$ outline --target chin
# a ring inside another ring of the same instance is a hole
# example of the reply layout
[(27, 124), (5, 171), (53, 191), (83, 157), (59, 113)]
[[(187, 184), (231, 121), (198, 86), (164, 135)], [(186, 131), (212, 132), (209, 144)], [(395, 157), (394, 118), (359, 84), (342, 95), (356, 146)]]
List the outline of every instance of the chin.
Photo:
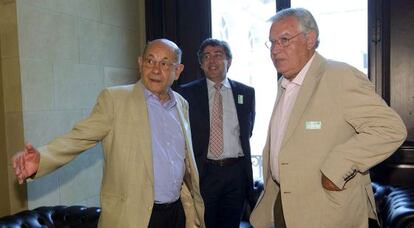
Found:
[(284, 70), (279, 67), (280, 68), (276, 67), (277, 72), (280, 74), (284, 75), (286, 72), (286, 70)]

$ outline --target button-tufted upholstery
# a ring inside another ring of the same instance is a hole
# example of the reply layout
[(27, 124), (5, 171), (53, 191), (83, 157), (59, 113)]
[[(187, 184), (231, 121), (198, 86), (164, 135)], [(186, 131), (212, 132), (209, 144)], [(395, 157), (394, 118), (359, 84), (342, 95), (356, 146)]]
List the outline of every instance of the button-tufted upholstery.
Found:
[[(101, 210), (101, 209), (97, 207), (71, 206), (48, 206), (36, 208), (37, 209), (23, 211), (16, 214), (0, 218), (0, 228), (43, 228), (47, 227), (66, 228), (96, 228)], [(252, 228), (248, 221), (251, 210), (250, 206), (246, 204), (240, 228)], [(260, 179), (254, 182), (254, 200), (257, 200), (263, 188), (263, 183)]]
[(379, 216), (383, 228), (414, 228), (414, 188), (400, 187), (394, 187), (385, 185), (381, 185), (373, 183), (373, 188), (375, 193), (375, 197)]
[[(30, 210), (23, 211), (16, 214), (0, 218), (0, 228), (34, 228), (55, 227), (76, 228), (80, 227), (85, 228), (96, 228), (101, 210), (97, 207), (71, 206), (46, 206)], [(377, 205), (379, 217), (383, 228), (414, 228), (414, 188), (395, 187), (386, 185), (381, 185), (372, 183), (374, 194)], [(246, 204), (240, 228), (252, 228), (248, 221), (251, 210), (250, 206)], [(255, 200), (257, 200), (263, 188), (263, 183), (260, 179), (255, 182)]]
[(33, 210), (26, 210), (13, 215), (7, 216), (0, 219), (0, 228), (28, 228), (53, 227), (60, 228), (58, 227), (72, 228), (79, 227), (88, 228), (97, 227), (97, 225), (101, 209), (97, 207), (71, 206), (49, 206), (45, 207), (40, 207)]

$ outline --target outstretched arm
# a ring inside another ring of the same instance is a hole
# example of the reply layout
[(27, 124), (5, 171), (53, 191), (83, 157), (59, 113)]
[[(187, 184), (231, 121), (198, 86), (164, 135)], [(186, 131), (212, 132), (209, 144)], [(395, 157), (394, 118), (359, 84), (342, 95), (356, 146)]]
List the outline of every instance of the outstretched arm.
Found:
[(32, 144), (28, 143), (25, 146), (24, 150), (19, 152), (12, 157), (12, 161), (13, 167), (15, 171), (15, 174), (20, 185), (21, 184), (27, 179), (36, 173), (39, 167), (40, 159), (40, 155), (39, 151), (35, 148), (34, 148)]

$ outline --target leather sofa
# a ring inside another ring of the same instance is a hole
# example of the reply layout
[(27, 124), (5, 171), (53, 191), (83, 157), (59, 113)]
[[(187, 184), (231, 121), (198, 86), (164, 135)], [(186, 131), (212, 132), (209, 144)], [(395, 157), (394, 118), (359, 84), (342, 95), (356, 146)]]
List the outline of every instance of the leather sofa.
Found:
[(381, 228), (414, 228), (414, 188), (406, 187), (396, 187), (385, 185), (380, 185), (373, 182), (373, 189), (375, 193), (375, 197), (377, 206), (377, 210), (381, 224)]
[[(54, 227), (58, 228), (62, 227), (67, 228), (95, 228), (97, 225), (101, 210), (99, 207), (71, 206), (44, 206), (31, 210), (27, 210), (8, 216), (0, 218), (0, 228), (35, 228)], [(252, 208), (246, 203), (240, 226), (240, 228), (250, 228), (253, 227), (249, 224), (248, 219)], [(254, 200), (257, 200), (263, 188), (263, 181), (255, 181), (254, 185)]]
[[(31, 210), (27, 210), (8, 216), (0, 218), (0, 228), (34, 228), (55, 227), (76, 228), (80, 227), (85, 228), (96, 228), (101, 210), (97, 207), (71, 206), (45, 206)], [(414, 188), (395, 187), (373, 183), (373, 188), (377, 205), (377, 209), (382, 228), (414, 228)], [(252, 228), (248, 221), (251, 210), (250, 206), (247, 203), (242, 218), (240, 228)], [(255, 181), (254, 185), (255, 193), (255, 200), (257, 200), (261, 191), (263, 190), (263, 185), (262, 181)]]
[[(0, 228), (46, 228), (44, 227), (53, 228), (96, 228), (101, 210), (99, 207), (71, 206), (44, 206), (31, 210), (27, 210), (8, 216), (0, 218)], [(247, 220), (251, 210), (249, 206), (246, 206), (240, 226), (240, 228), (251, 228), (251, 226)]]
[(36, 228), (53, 227), (60, 228), (58, 227), (73, 228), (93, 228), (97, 227), (97, 225), (101, 209), (97, 207), (71, 206), (44, 206), (31, 210), (27, 210), (17, 213), (13, 215), (7, 216), (0, 218), (0, 228)]

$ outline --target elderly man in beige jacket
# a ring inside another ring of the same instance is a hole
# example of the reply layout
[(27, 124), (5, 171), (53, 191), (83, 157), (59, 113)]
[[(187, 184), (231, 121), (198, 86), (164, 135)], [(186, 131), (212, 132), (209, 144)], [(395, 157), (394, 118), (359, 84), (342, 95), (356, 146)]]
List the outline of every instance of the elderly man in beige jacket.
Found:
[(344, 63), (327, 60), (315, 51), (318, 45), (318, 27), (311, 13), (304, 9), (296, 8), (279, 11), (272, 19), (268, 45), (274, 65), (282, 76), (279, 82), (279, 93), (270, 123), (267, 141), (263, 153), (264, 190), (252, 214), (250, 219), (255, 228), (261, 228), (273, 226), (280, 228), (361, 228), (368, 227), (369, 218), (376, 218), (375, 206), (369, 173), (369, 169), (390, 156), (403, 142), (406, 136), (406, 129), (401, 119), (375, 92), (374, 87), (363, 73)]
[(75, 158), (80, 153), (102, 141), (104, 152), (104, 171), (101, 192), (101, 204), (102, 210), (98, 227), (144, 227), (165, 228), (204, 227), (204, 206), (200, 195), (198, 173), (193, 154), (188, 113), (188, 104), (181, 96), (170, 89), (173, 81), (177, 80), (184, 67), (181, 63), (181, 50), (171, 41), (164, 39), (149, 42), (138, 62), (142, 79), (135, 84), (109, 88), (103, 90), (90, 116), (76, 124), (70, 132), (37, 149), (29, 144), (12, 158), (18, 181), (22, 183), (26, 178), (32, 177), (37, 178), (51, 172)]

